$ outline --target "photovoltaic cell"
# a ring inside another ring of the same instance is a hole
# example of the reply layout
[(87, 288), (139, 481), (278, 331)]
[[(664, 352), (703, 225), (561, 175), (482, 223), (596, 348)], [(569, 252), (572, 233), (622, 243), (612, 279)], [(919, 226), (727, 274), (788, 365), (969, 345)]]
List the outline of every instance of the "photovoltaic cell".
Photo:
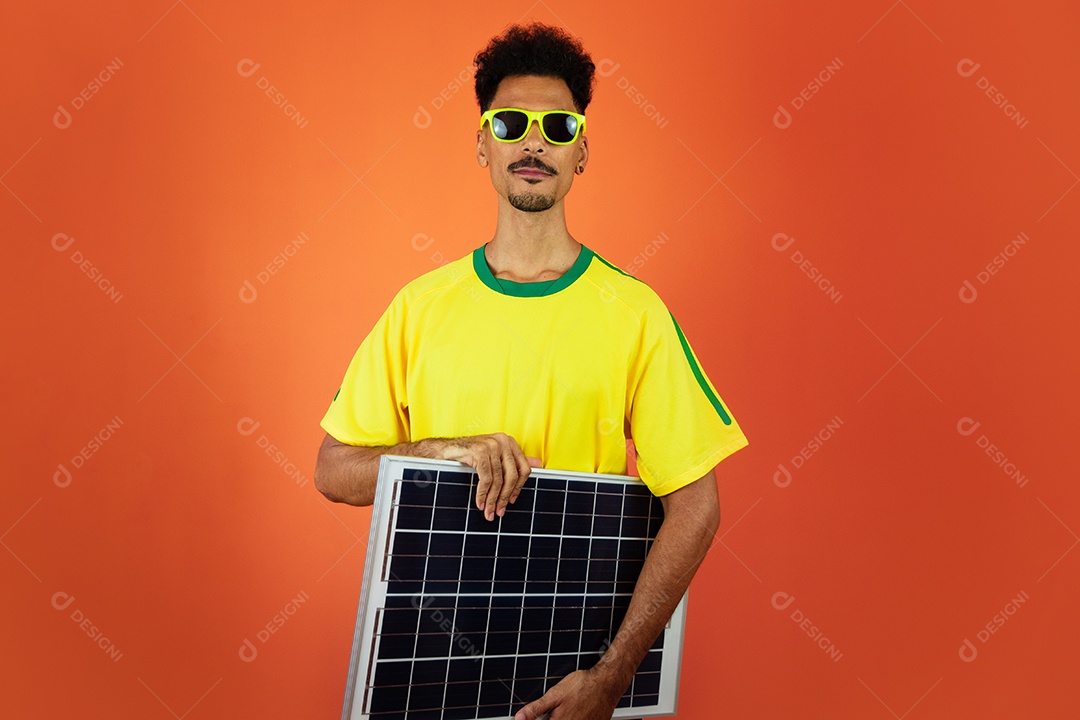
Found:
[[(473, 503), (477, 476), (471, 468), (451, 461), (382, 456), (342, 720), (482, 720), (508, 717), (573, 671), (592, 667), (605, 651), (626, 614), (638, 575), (663, 518), (662, 505), (637, 478), (534, 468), (519, 497), (503, 517), (488, 522)], [(614, 718), (642, 718), (675, 714), (686, 596), (647, 654), (617, 708)]]

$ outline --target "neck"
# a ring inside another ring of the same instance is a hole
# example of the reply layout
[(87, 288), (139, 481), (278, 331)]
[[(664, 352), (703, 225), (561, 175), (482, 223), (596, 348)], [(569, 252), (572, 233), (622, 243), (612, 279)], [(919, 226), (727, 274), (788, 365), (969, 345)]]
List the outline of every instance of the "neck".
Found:
[(485, 255), (494, 277), (522, 282), (543, 281), (561, 276), (577, 259), (581, 246), (569, 233), (566, 226), (563, 203), (561, 199), (548, 210), (540, 212), (524, 212), (515, 208), (504, 198), (500, 198), (496, 233), (488, 244)]

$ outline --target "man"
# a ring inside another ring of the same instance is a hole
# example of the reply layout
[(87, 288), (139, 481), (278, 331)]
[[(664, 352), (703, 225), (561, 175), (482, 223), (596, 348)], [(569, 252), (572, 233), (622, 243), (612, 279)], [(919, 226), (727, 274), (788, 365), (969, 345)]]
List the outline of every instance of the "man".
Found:
[(315, 485), (329, 500), (367, 506), (373, 502), (380, 455), (388, 454), (456, 460), (477, 469), (476, 506), (490, 521), (508, 511), (535, 466), (589, 472), (626, 474), (628, 437), (633, 440), (641, 480), (662, 500), (665, 516), (636, 586), (627, 614), (610, 646), (593, 669), (575, 671), (518, 712), (515, 720), (534, 720), (549, 711), (552, 718), (608, 720), (650, 646), (662, 630), (708, 550), (720, 523), (714, 465), (749, 442), (705, 375), (672, 315), (649, 286), (616, 268), (568, 233), (563, 203), (576, 175), (584, 172), (589, 158), (584, 112), (591, 99), (595, 66), (579, 43), (559, 29), (537, 24), (511, 27), (476, 56), (476, 94), (482, 112), (476, 154), (480, 167), (487, 168), (498, 197), (497, 227), (491, 241), (465, 256), (414, 280), (401, 290), (359, 348), (321, 425), (326, 431), (315, 469)]

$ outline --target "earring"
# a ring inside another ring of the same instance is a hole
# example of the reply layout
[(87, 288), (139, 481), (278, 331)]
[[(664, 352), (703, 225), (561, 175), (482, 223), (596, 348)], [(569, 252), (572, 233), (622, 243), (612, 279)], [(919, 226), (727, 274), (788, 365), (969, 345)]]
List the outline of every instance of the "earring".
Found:
[(579, 174), (583, 174), (584, 170), (584, 166), (579, 164), (577, 168), (578, 175)]

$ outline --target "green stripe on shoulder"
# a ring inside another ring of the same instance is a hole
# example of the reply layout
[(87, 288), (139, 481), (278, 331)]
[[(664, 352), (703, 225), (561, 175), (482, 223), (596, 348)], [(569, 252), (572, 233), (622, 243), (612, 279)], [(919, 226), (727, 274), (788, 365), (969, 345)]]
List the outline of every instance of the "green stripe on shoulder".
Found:
[(332, 402), (337, 400), (337, 399), (340, 394), (341, 390), (340, 386), (337, 392), (336, 392)]
[[(687, 341), (673, 314), (669, 311), (685, 356), (699, 385), (725, 425), (731, 425), (732, 421), (730, 416), (717, 396), (710, 387), (704, 376), (703, 372), (695, 359)], [(648, 287), (648, 283), (616, 266), (598, 254), (594, 252), (594, 257), (610, 268), (623, 275), (642, 283)]]
[(625, 276), (636, 280), (643, 283), (645, 282), (626, 272), (599, 255), (594, 252), (594, 256), (610, 268)]
[(690, 365), (694, 375), (706, 396), (709, 400), (725, 425), (731, 425), (731, 418), (717, 396), (712, 390), (707, 382), (701, 369), (695, 360), (688, 343), (682, 331), (674, 317), (675, 316), (668, 311), (676, 330), (685, 355)]

